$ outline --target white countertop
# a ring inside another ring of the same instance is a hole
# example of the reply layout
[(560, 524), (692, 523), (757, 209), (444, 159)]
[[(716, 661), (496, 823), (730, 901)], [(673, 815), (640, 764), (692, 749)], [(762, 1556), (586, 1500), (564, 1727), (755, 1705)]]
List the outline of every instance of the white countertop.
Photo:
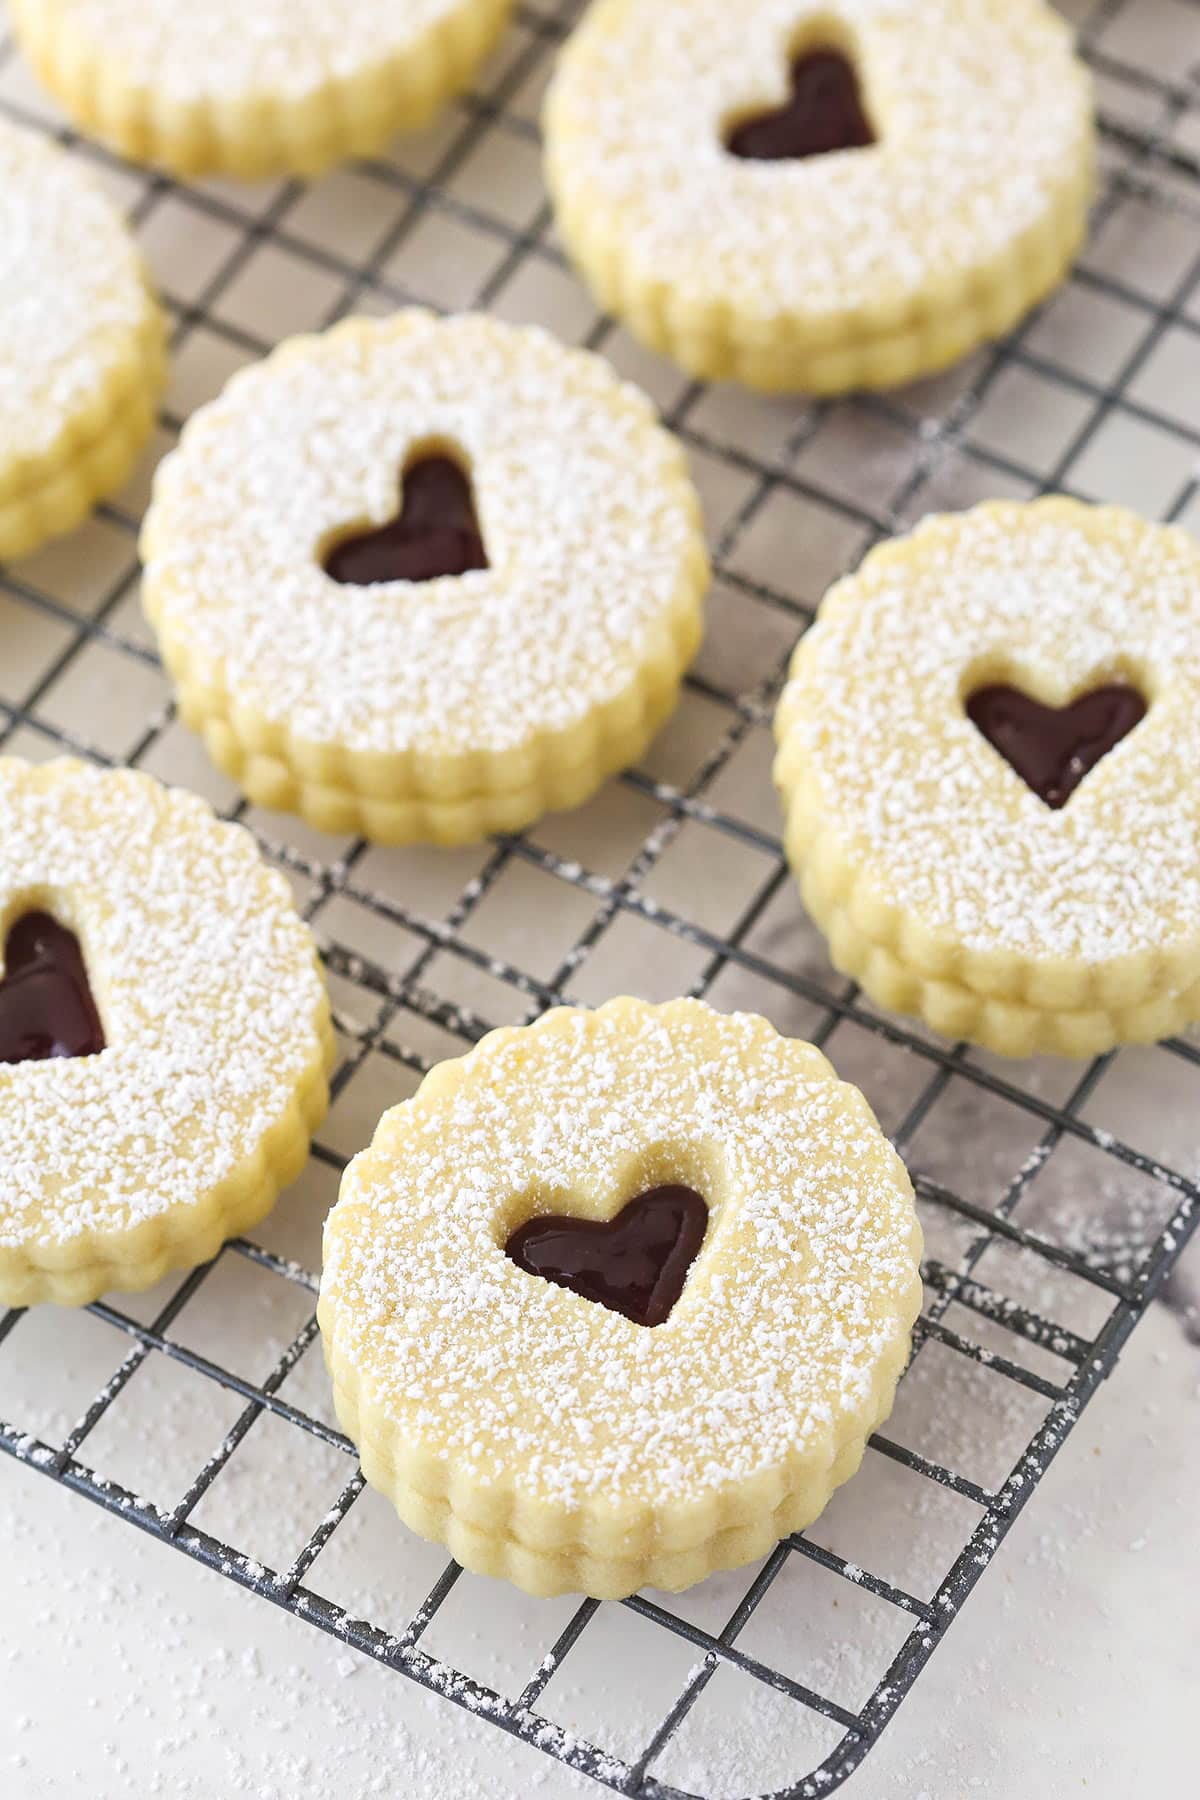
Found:
[[(285, 1614), (8, 1460), (0, 1460), (0, 1541), (5, 1545), (0, 1653), (7, 1729), (0, 1755), (0, 1791), (10, 1800), (72, 1795), (102, 1800), (163, 1795), (183, 1800), (352, 1800), (375, 1793), (415, 1800), (562, 1800), (603, 1791)], [(1192, 1791), (1191, 1712), (1200, 1683), (1195, 1597), (1200, 1590), (1200, 1351), (1165, 1306), (1155, 1306), (870, 1760), (843, 1790), (854, 1800), (1068, 1800), (1127, 1800), (1133, 1792), (1174, 1800)], [(796, 1774), (795, 1746), (787, 1728), (750, 1712), (694, 1735), (671, 1776), (685, 1786), (741, 1769), (745, 1784), (715, 1790), (741, 1794)], [(537, 1607), (488, 1582), (465, 1577), (471, 1600), (454, 1627), (468, 1654), (477, 1629), (496, 1673), (523, 1681), (538, 1656), (527, 1623)], [(628, 1640), (577, 1670), (599, 1698), (597, 1714), (619, 1732), (640, 1673), (628, 1660), (655, 1650), (633, 1618), (613, 1610)], [(376, 1538), (428, 1570), (428, 1555), (368, 1496)]]

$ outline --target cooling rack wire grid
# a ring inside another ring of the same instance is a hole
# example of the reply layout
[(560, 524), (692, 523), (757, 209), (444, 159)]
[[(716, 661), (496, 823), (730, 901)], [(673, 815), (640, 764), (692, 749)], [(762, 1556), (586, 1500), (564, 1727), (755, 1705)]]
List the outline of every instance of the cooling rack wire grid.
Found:
[[(257, 1234), (146, 1297), (110, 1297), (77, 1316), (11, 1312), (0, 1319), (0, 1418), (0, 1446), (29, 1466), (349, 1645), (629, 1797), (682, 1800), (670, 1772), (703, 1710), (769, 1695), (791, 1763), (778, 1795), (824, 1796), (858, 1767), (905, 1697), (1154, 1296), (1164, 1291), (1196, 1219), (1200, 1034), (1080, 1065), (999, 1061), (879, 1014), (831, 969), (785, 869), (769, 776), (771, 711), (791, 649), (826, 585), (873, 543), (934, 509), (1060, 490), (1200, 527), (1200, 0), (1076, 0), (1068, 6), (1099, 87), (1103, 179), (1086, 252), (1067, 286), (1013, 336), (937, 379), (890, 396), (804, 407), (691, 384), (597, 314), (557, 248), (539, 174), (537, 110), (555, 50), (582, 9), (576, 0), (526, 0), (477, 88), (425, 135), (319, 183), (179, 185), (120, 164), (61, 125), (0, 28), (0, 111), (69, 145), (126, 207), (173, 313), (173, 378), (153, 457), (126, 493), (74, 536), (0, 576), (0, 734), (4, 749), (40, 759), (67, 750), (193, 786), (248, 825), (291, 879), (326, 955), (341, 1039), (332, 1110), (307, 1173)], [(391, 1524), (367, 1591), (349, 1585), (357, 1527), (374, 1503), (329, 1412), (313, 1315), (320, 1223), (346, 1159), (436, 1060), (564, 1000), (595, 1002), (620, 991), (749, 1007), (823, 1046), (843, 1075), (862, 1084), (913, 1171), (928, 1241), (925, 1308), (893, 1420), (821, 1520), (760, 1563), (674, 1598), (524, 1603), (515, 1642), (530, 1651), (522, 1677), (494, 1684), (478, 1673), (454, 1621), (484, 1616), (496, 1592)], [(687, 446), (706, 505), (716, 569), (709, 636), (677, 715), (645, 760), (581, 811), (471, 851), (380, 851), (247, 809), (178, 722), (137, 601), (135, 538), (151, 470), (190, 410), (281, 336), (412, 301), (538, 322), (602, 353), (649, 390)], [(617, 1627), (653, 1633), (662, 1693), (638, 1694), (622, 1743), (611, 1743), (559, 1678)], [(211, 1430), (212, 1453), (186, 1464), (171, 1423), (181, 1412)], [(44, 1343), (62, 1387), (32, 1406), (27, 1379)]]

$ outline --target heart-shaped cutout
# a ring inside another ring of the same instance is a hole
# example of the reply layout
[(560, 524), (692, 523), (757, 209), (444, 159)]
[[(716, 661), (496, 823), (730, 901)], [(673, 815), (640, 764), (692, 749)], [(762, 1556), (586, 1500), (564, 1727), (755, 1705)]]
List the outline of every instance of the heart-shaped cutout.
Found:
[(800, 159), (848, 149), (870, 147), (877, 139), (866, 115), (853, 62), (839, 50), (820, 47), (800, 54), (790, 66), (790, 94), (782, 106), (742, 120), (726, 137), (726, 148), (738, 158), (769, 161)]
[(1051, 707), (1006, 684), (992, 684), (979, 689), (968, 698), (965, 709), (973, 724), (1041, 800), (1052, 809), (1061, 809), (1088, 773), (1138, 725), (1147, 713), (1146, 701), (1137, 689), (1125, 683), (1111, 683), (1094, 689), (1062, 708)]
[(683, 1185), (663, 1185), (647, 1191), (629, 1201), (612, 1220), (594, 1221), (567, 1215), (536, 1216), (514, 1231), (505, 1245), (506, 1253), (519, 1267), (624, 1315), (635, 1323), (652, 1327), (666, 1320), (682, 1292), (689, 1269), (705, 1238), (709, 1209), (699, 1193)]
[(438, 452), (413, 461), (403, 472), (400, 513), (384, 525), (344, 539), (334, 545), (324, 561), (325, 572), (342, 585), (367, 585), (395, 581), (421, 582), (489, 567), (469, 478), (459, 463), (449, 456)]
[(29, 912), (10, 927), (5, 947), (5, 972), (0, 984), (0, 1064), (94, 1055), (105, 1048), (105, 1039), (77, 937), (45, 912)]

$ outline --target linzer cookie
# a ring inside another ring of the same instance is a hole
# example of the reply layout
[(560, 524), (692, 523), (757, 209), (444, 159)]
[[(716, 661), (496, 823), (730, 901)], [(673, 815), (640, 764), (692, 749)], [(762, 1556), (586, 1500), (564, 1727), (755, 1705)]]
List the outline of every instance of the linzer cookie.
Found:
[(325, 1111), (332, 1035), (324, 987), (310, 934), (295, 912), (285, 880), (264, 865), (247, 831), (218, 821), (205, 803), (138, 773), (101, 771), (68, 759), (35, 766), (0, 758), (0, 1304), (22, 1306), (45, 1300), (82, 1305), (109, 1288), (144, 1289), (168, 1270), (204, 1261), (230, 1236), (260, 1220), (305, 1161), (310, 1133)]
[(1200, 790), (1190, 776), (1200, 752), (1200, 549), (1184, 531), (1150, 524), (1123, 510), (1052, 498), (1030, 504), (998, 503), (925, 522), (912, 537), (875, 549), (856, 574), (833, 588), (797, 651), (777, 715), (777, 780), (787, 811), (787, 846), (809, 910), (827, 935), (833, 960), (883, 1006), (919, 1015), (940, 1032), (1017, 1056), (1040, 1050), (1085, 1057), (1123, 1042), (1156, 1041), (1200, 1017)]
[(234, 382), (187, 425), (180, 448), (161, 467), (143, 536), (145, 605), (179, 689), (184, 716), (252, 801), (299, 812), (320, 828), (391, 842), (461, 842), (523, 826), (549, 809), (581, 803), (614, 771), (636, 761), (675, 703), (682, 674), (699, 641), (707, 567), (697, 501), (678, 444), (657, 425), (649, 402), (594, 355), (566, 349), (546, 334), (471, 315), (444, 321), (411, 309), (385, 321), (352, 320), (323, 336), (294, 340)]
[(341, 159), (378, 153), (396, 131), (424, 127), (448, 98), (466, 87), (509, 16), (509, 0), (152, 0), (10, 0), (8, 11), (18, 39), (42, 80), (81, 127), (127, 156), (189, 176), (217, 171), (243, 177), (314, 173)]
[(674, 1590), (762, 1555), (780, 1538), (807, 1525), (858, 1466), (869, 1434), (889, 1412), (920, 1302), (920, 1234), (909, 1180), (858, 1090), (839, 1082), (821, 1053), (749, 1015), (722, 1016), (696, 1000), (657, 1006), (618, 998), (594, 1013), (561, 1008), (529, 1027), (497, 1030), (465, 1058), (437, 1066), (411, 1100), (384, 1115), (371, 1146), (351, 1163), (327, 1226), (319, 1316), (339, 1417), (359, 1449), (364, 1472), (414, 1530), (446, 1545), (466, 1568), (505, 1577), (533, 1594), (626, 1595), (644, 1584)]
[(1093, 136), (1090, 86), (1065, 25), (1039, 0), (839, 0), (814, 8), (783, 0), (598, 0), (564, 50), (545, 108), (547, 174), (563, 242), (602, 304), (643, 340), (701, 378), (733, 378), (762, 389), (823, 393), (894, 385), (928, 374), (1008, 329), (1062, 278), (1081, 241), (1092, 182)]
[(151, 431), (165, 374), (163, 317), (149, 290), (135, 243), (107, 196), (59, 150), (40, 137), (0, 122), (0, 560), (13, 559), (79, 523), (99, 500), (121, 489)]

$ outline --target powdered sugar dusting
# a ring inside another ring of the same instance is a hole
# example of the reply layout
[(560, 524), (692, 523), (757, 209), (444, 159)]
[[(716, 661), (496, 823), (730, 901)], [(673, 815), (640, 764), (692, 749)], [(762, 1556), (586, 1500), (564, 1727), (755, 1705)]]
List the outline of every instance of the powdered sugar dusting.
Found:
[[(1040, 0), (840, 0), (829, 6), (798, 6), (794, 0), (601, 0), (566, 51), (547, 106), (551, 183), (564, 207), (604, 232), (627, 265), (648, 281), (668, 282), (691, 304), (727, 305), (763, 325), (799, 311), (819, 317), (928, 297), (1013, 254), (1025, 233), (1041, 225), (1087, 163), (1090, 128), (1087, 78), (1070, 57), (1066, 32)], [(852, 50), (878, 142), (871, 148), (776, 164), (736, 159), (722, 147), (726, 124), (783, 101), (788, 60), (805, 35)]]
[[(875, 1417), (881, 1366), (897, 1366), (919, 1299), (919, 1236), (907, 1177), (856, 1091), (837, 1082), (821, 1056), (747, 1015), (720, 1016), (696, 1001), (657, 1008), (616, 1000), (596, 1014), (561, 1010), (531, 1029), (494, 1035), (459, 1065), (447, 1065), (412, 1103), (384, 1117), (374, 1147), (353, 1162), (327, 1227), (322, 1329), (406, 1442), (453, 1463), (455, 1476), (568, 1505), (588, 1498), (627, 1504), (720, 1493), (764, 1470), (788, 1468), (798, 1456), (831, 1457), (845, 1432)], [(667, 1323), (651, 1330), (518, 1269), (503, 1253), (509, 1230), (529, 1213), (564, 1209), (604, 1218), (649, 1183), (682, 1179), (703, 1191), (711, 1209), (708, 1235)]]
[[(1053, 501), (1025, 507), (1005, 504), (929, 521), (908, 544), (878, 553), (832, 594), (799, 650), (780, 711), (781, 781), (811, 776), (822, 808), (856, 866), (869, 871), (873, 885), (923, 922), (975, 949), (1082, 958), (1093, 964), (1149, 948), (1185, 951), (1195, 940), (1200, 908), (1200, 794), (1189, 777), (1200, 755), (1200, 553), (1186, 533), (1145, 523), (1129, 512)], [(1113, 677), (1136, 681), (1151, 703), (1146, 719), (1088, 775), (1061, 811), (1050, 811), (1005, 764), (965, 716), (963, 694), (993, 676), (1059, 705)]]
[[(197, 416), (162, 471), (146, 529), (147, 603), (170, 654), (173, 644), (214, 687), (300, 738), (367, 751), (448, 753), (509, 748), (578, 723), (599, 705), (625, 694), (648, 658), (663, 652), (698, 559), (697, 507), (676, 444), (654, 424), (650, 404), (595, 357), (565, 350), (539, 329), (517, 330), (474, 315), (444, 322), (411, 310), (383, 323), (356, 321), (320, 339), (302, 340), (234, 380), (222, 398)], [(336, 585), (321, 568), (322, 548), (339, 533), (396, 515), (401, 467), (410, 453), (428, 443), (449, 444), (468, 461), (490, 567), (458, 577), (351, 588)]]
[(203, 4), (180, 5), (177, 0), (24, 0), (25, 6), (50, 15), (56, 29), (84, 43), (92, 56), (110, 58), (152, 83), (159, 96), (183, 104), (206, 96), (226, 100), (260, 91), (293, 100), (320, 89), (329, 79), (346, 79), (404, 53), (432, 29), (462, 11), (472, 0), (204, 0)]
[(133, 241), (105, 195), (68, 157), (39, 137), (0, 121), (0, 434), (5, 445), (0, 463), (0, 494), (20, 485), (24, 465), (52, 453), (75, 422), (107, 399), (111, 384), (132, 360), (151, 305)]
[(248, 832), (218, 822), (204, 802), (136, 774), (103, 772), (67, 761), (35, 768), (6, 758), (0, 764), (5, 829), (0, 837), (0, 920), (11, 921), (34, 904), (47, 908), (79, 936), (107, 1042), (97, 1057), (0, 1065), (0, 1248), (37, 1250), (121, 1232), (203, 1202), (215, 1187), (262, 1148), (264, 1136), (294, 1105), (300, 1084), (320, 1062), (326, 1001), (310, 935), (294, 910), (286, 883), (262, 863)]

